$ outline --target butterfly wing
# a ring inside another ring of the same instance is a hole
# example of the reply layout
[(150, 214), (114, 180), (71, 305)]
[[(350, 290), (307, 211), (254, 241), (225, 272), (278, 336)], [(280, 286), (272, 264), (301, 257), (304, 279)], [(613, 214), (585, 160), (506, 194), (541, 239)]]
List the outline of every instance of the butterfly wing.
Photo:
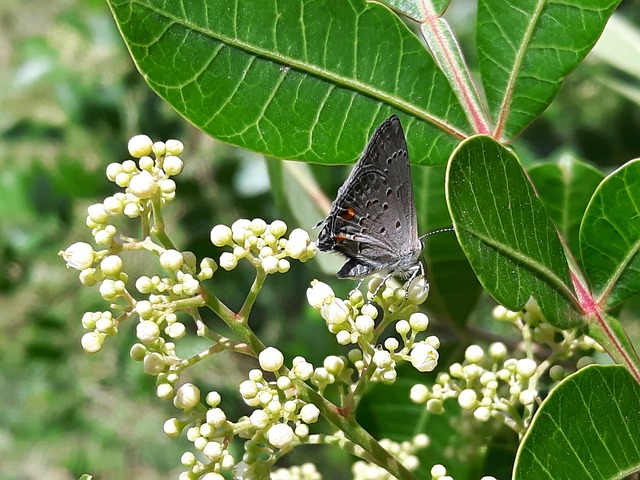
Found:
[(340, 189), (318, 237), (318, 248), (322, 251), (336, 251), (347, 258), (347, 262), (336, 275), (341, 278), (362, 277), (379, 271), (405, 273), (415, 269), (422, 246), (417, 234), (416, 215), (406, 141), (398, 117), (393, 115), (382, 123), (375, 131), (353, 170)]

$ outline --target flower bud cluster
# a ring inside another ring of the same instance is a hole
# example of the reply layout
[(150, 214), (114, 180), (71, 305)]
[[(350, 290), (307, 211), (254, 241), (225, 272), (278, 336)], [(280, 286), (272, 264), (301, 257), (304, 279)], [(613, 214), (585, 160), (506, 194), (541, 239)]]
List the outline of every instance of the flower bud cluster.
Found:
[(287, 468), (280, 468), (273, 471), (270, 476), (270, 480), (321, 480), (322, 476), (313, 463), (305, 463), (299, 466), (294, 466)]
[[(577, 367), (581, 368), (595, 362), (588, 354), (592, 352), (604, 352), (603, 348), (592, 338), (580, 330), (572, 329), (560, 329), (546, 322), (535, 300), (531, 298), (527, 303), (522, 311), (511, 311), (500, 305), (494, 308), (493, 317), (497, 320), (511, 323), (522, 331), (526, 342), (547, 345), (555, 359), (563, 360), (578, 355)], [(568, 373), (561, 365), (553, 365), (550, 372), (552, 379), (559, 381)]]
[(245, 419), (245, 430), (242, 435), (251, 439), (246, 448), (263, 448), (273, 453), (277, 450), (286, 449), (294, 445), (305, 441), (309, 434), (309, 425), (317, 422), (320, 412), (316, 406), (306, 402), (297, 397), (297, 389), (294, 384), (293, 379), (310, 380), (315, 373), (313, 367), (299, 356), (294, 361), (293, 368), (285, 375), (279, 375), (275, 381), (266, 381), (263, 371), (277, 372), (283, 366), (283, 356), (277, 349), (270, 347), (261, 353), (259, 357), (260, 369), (251, 370), (247, 379), (240, 384), (240, 393), (245, 403), (252, 407), (257, 407), (250, 416)]
[[(208, 393), (205, 399), (208, 408), (204, 414), (200, 415), (194, 425), (187, 429), (186, 435), (188, 440), (193, 443), (195, 450), (200, 453), (204, 461), (199, 459), (194, 452), (187, 451), (181, 456), (181, 464), (189, 469), (179, 475), (179, 480), (191, 480), (197, 478), (212, 480), (223, 480), (222, 471), (230, 471), (236, 463), (227, 448), (233, 435), (234, 425), (228, 421), (224, 412), (220, 407), (221, 398), (218, 392), (213, 391)], [(187, 413), (200, 405), (200, 391), (193, 384), (184, 384), (178, 391), (174, 400), (175, 406), (182, 409)], [(164, 431), (171, 439), (180, 435), (184, 428), (194, 422), (192, 417), (187, 420), (182, 421), (176, 418), (171, 418), (165, 422)]]
[[(342, 345), (356, 344), (361, 348), (349, 352), (349, 359), (361, 375), (367, 365), (374, 363), (376, 368), (371, 380), (387, 383), (393, 383), (397, 377), (396, 366), (400, 360), (408, 361), (418, 370), (422, 372), (432, 371), (437, 365), (440, 342), (436, 336), (429, 336), (419, 340), (418, 336), (422, 337), (427, 329), (429, 322), (427, 315), (416, 311), (416, 305), (412, 303), (411, 295), (407, 299), (405, 290), (401, 288), (393, 289), (387, 286), (380, 296), (391, 300), (386, 306), (388, 315), (401, 310), (408, 313), (413, 310), (406, 320), (401, 318), (395, 322), (394, 326), (399, 338), (393, 337), (387, 338), (380, 346), (378, 337), (380, 333), (375, 322), (379, 314), (378, 309), (371, 303), (365, 303), (360, 292), (355, 290), (346, 301), (336, 297), (331, 287), (324, 283), (314, 280), (307, 292), (307, 298), (310, 305), (319, 311), (326, 323), (329, 331), (335, 335), (338, 343)], [(370, 292), (374, 291), (377, 287), (375, 278), (369, 285)]]
[[(416, 453), (421, 450), (428, 447), (430, 443), (429, 437), (425, 434), (418, 434), (409, 441), (400, 442), (396, 442), (386, 439), (381, 439), (379, 443), (386, 450), (390, 453), (403, 465), (410, 471), (417, 471), (420, 466), (420, 462)], [(352, 479), (357, 480), (380, 479), (390, 479), (394, 478), (385, 470), (375, 464), (359, 460), (352, 465)]]
[(472, 345), (467, 348), (464, 362), (451, 364), (448, 372), (440, 373), (431, 389), (422, 384), (415, 385), (411, 391), (410, 398), (414, 403), (425, 404), (430, 413), (443, 413), (443, 402), (449, 398), (457, 398), (459, 404), (463, 409), (472, 412), (477, 421), (486, 422), (493, 418), (501, 418), (509, 426), (517, 430), (524, 427), (518, 420), (510, 417), (511, 412), (518, 410), (521, 406), (530, 407), (538, 401), (538, 392), (531, 386), (535, 384), (534, 378), (537, 374), (538, 364), (530, 358), (508, 358), (506, 345), (495, 341), (486, 351), (478, 345)]
[(231, 227), (224, 225), (217, 225), (212, 229), (210, 237), (213, 244), (218, 247), (231, 247), (232, 251), (222, 253), (219, 262), (221, 267), (228, 271), (235, 269), (240, 259), (246, 258), (257, 268), (262, 269), (266, 274), (285, 273), (291, 268), (287, 257), (304, 262), (315, 256), (316, 246), (311, 240), (307, 232), (301, 229), (294, 229), (287, 238), (283, 237), (287, 230), (287, 226), (283, 221), (277, 220), (268, 225), (264, 220), (257, 218), (252, 220), (244, 219), (237, 220)]

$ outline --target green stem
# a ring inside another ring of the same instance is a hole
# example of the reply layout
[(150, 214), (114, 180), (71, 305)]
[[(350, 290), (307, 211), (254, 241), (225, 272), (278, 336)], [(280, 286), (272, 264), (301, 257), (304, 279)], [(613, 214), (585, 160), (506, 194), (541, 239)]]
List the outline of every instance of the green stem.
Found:
[(256, 276), (249, 292), (237, 316), (242, 319), (246, 322), (248, 320), (251, 310), (264, 283), (266, 279), (266, 274), (264, 270), (259, 266), (256, 269)]

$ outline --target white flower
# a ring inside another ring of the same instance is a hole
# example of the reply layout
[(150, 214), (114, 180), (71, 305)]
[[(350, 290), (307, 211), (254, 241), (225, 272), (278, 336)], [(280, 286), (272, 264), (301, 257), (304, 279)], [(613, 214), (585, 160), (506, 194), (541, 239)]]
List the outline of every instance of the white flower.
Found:
[(439, 355), (436, 349), (432, 346), (424, 342), (416, 343), (410, 353), (410, 360), (412, 364), (418, 371), (425, 372), (432, 371), (436, 366), (438, 361)]
[(288, 447), (292, 442), (294, 438), (294, 433), (291, 427), (285, 424), (276, 424), (269, 429), (267, 433), (267, 439), (271, 445), (277, 448), (282, 449)]
[(261, 368), (265, 371), (272, 372), (276, 372), (283, 366), (284, 362), (284, 356), (280, 351), (273, 347), (268, 347), (261, 352), (260, 353), (258, 358)]
[(76, 242), (63, 251), (60, 251), (58, 255), (64, 259), (68, 268), (73, 268), (77, 270), (82, 270), (91, 267), (95, 258), (95, 254), (92, 247), (88, 243), (82, 242)]

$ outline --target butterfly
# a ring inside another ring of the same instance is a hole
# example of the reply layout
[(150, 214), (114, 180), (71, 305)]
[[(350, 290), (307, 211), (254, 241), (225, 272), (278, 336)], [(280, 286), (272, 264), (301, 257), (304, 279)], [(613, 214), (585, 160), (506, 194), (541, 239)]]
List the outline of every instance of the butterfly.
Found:
[(385, 280), (394, 275), (412, 280), (419, 274), (424, 275), (424, 267), (420, 259), (423, 246), (417, 231), (417, 218), (414, 200), (410, 167), (406, 141), (399, 118), (394, 114), (377, 127), (349, 176), (339, 190), (327, 217), (317, 225), (321, 227), (317, 242), (318, 250), (337, 252), (346, 258), (346, 262), (337, 273), (338, 278), (362, 278), (375, 273), (385, 274)]

